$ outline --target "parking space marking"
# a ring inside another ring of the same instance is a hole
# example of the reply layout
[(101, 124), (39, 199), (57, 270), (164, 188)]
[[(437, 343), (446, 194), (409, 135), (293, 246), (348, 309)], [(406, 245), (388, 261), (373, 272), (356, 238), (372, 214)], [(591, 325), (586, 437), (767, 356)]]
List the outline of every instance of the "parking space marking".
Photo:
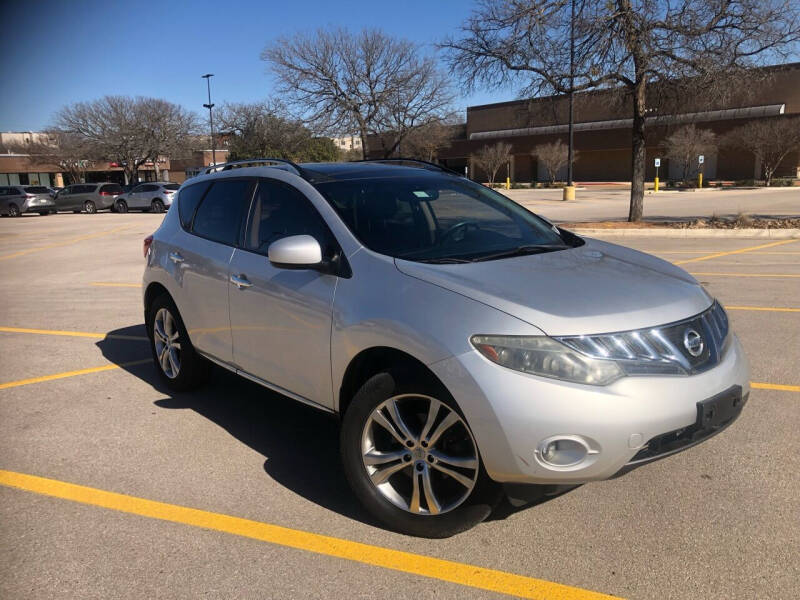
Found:
[(731, 273), (709, 272), (691, 272), (688, 274), (695, 276), (712, 276), (735, 277), (759, 277), (770, 278), (768, 277), (777, 278), (800, 278), (800, 274), (782, 274), (760, 273)]
[(18, 257), (35, 252), (53, 248), (65, 246), (82, 241), (96, 238), (112, 234), (131, 227), (133, 225), (125, 225), (118, 227), (77, 237), (47, 245), (30, 248), (9, 254), (4, 255), (0, 255), (0, 261)]
[(800, 308), (776, 307), (765, 307), (743, 306), (725, 306), (726, 311), (727, 310), (754, 311), (779, 312), (800, 312)]
[(755, 382), (751, 382), (751, 388), (756, 389), (775, 390), (779, 391), (800, 392), (800, 385), (790, 385), (776, 384)]
[(89, 332), (58, 330), (52, 330), (6, 327), (0, 327), (0, 332), (58, 336), (77, 337), (81, 337), (97, 339), (119, 339), (137, 341), (149, 341), (149, 338), (145, 336), (135, 336), (116, 334), (109, 334)]
[(128, 283), (106, 282), (92, 282), (91, 285), (101, 287), (124, 287), (141, 288), (143, 284), (139, 283)]
[(282, 546), (471, 587), (529, 599), (546, 600), (609, 600), (613, 596), (502, 571), (406, 552), (217, 513), (137, 497), (6, 470), (0, 470), (0, 484), (26, 491), (131, 514), (227, 533)]
[(118, 364), (110, 364), (102, 366), (64, 372), (26, 379), (0, 383), (0, 390), (27, 385), (45, 382), (77, 376), (112, 370), (124, 367), (142, 364), (152, 361), (152, 357)]
[(795, 242), (798, 240), (783, 240), (760, 245), (737, 249), (738, 250), (725, 251), (675, 262), (674, 264), (679, 265), (696, 262), (703, 261), (725, 256), (749, 252)]

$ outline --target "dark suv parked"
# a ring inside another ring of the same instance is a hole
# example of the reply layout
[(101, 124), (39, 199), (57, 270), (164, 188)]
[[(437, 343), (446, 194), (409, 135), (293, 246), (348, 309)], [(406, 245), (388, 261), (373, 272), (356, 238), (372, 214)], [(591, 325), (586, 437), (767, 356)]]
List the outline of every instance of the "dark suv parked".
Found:
[(105, 183), (74, 184), (66, 187), (56, 195), (55, 202), (57, 210), (62, 211), (85, 212), (91, 214), (95, 213), (99, 210), (110, 209), (119, 195), (123, 193), (122, 187), (115, 183), (103, 182)]

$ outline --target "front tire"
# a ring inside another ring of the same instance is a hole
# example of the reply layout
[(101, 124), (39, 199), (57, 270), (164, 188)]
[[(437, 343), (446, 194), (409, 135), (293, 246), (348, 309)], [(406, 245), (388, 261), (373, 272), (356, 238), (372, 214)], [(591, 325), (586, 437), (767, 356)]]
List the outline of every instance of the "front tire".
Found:
[(14, 217), (20, 217), (21, 213), (19, 208), (16, 204), (12, 203), (11, 203), (8, 208), (9, 216)]
[(84, 209), (86, 213), (91, 214), (95, 214), (97, 211), (96, 205), (93, 201), (87, 200), (84, 204)]
[(341, 450), (345, 474), (356, 495), (367, 510), (390, 528), (405, 534), (430, 538), (448, 537), (471, 528), (487, 518), (502, 497), (500, 486), (488, 478), (482, 466), (477, 446), (464, 417), (445, 389), (408, 370), (390, 370), (371, 377), (355, 395), (344, 416), (341, 432)]
[(177, 391), (187, 391), (196, 388), (206, 381), (208, 370), (208, 363), (194, 350), (177, 308), (169, 295), (163, 293), (153, 301), (149, 308), (147, 323), (152, 355), (159, 375), (164, 383), (171, 389)]

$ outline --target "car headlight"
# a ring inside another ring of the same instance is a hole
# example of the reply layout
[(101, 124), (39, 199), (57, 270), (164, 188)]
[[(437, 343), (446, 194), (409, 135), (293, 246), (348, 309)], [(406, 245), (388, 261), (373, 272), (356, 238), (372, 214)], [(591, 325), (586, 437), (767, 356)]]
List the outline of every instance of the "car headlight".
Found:
[(615, 361), (591, 358), (582, 354), (551, 338), (544, 336), (498, 336), (476, 335), (471, 338), (471, 342), (480, 353), (496, 364), (515, 370), (540, 376), (589, 385), (607, 385), (626, 374)]

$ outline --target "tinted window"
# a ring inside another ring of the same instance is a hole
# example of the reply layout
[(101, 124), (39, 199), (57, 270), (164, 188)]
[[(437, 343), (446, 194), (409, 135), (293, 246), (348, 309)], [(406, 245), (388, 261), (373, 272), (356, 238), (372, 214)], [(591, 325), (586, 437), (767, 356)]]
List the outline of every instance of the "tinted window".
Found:
[(179, 214), (182, 226), (186, 229), (189, 229), (196, 209), (200, 201), (209, 185), (207, 182), (185, 187), (178, 193), (178, 202)]
[(162, 187), (167, 190), (178, 190), (180, 186), (180, 184), (167, 184)]
[(153, 192), (158, 190), (159, 189), (157, 185), (154, 185), (151, 184), (147, 185), (141, 186), (141, 189), (137, 191), (148, 192)]
[(136, 193), (144, 191), (147, 186), (143, 185), (139, 185), (130, 190), (133, 192), (131, 193)]
[(78, 185), (73, 189), (73, 193), (90, 193), (94, 192), (97, 186), (93, 185)]
[(511, 200), (480, 185), (452, 176), (425, 176), (384, 179), (360, 179), (320, 183), (316, 185), (353, 232), (367, 247), (384, 254), (410, 260), (478, 260), (502, 253), (514, 251), (526, 246), (550, 246), (554, 249), (565, 247), (565, 242), (551, 226)]
[(321, 246), (326, 247), (331, 241), (327, 227), (318, 212), (304, 195), (294, 188), (272, 180), (260, 180), (254, 198), (252, 216), (246, 235), (246, 247), (251, 250), (266, 254), (269, 244), (284, 237), (303, 234), (311, 235), (320, 242)]
[(121, 186), (117, 184), (109, 184), (102, 186), (101, 191), (113, 194), (120, 194), (124, 192)]
[(196, 234), (218, 242), (230, 245), (236, 245), (239, 236), (242, 215), (249, 197), (248, 193), (252, 186), (252, 180), (223, 180), (214, 182), (198, 208), (192, 224), (192, 231)]
[(27, 193), (36, 194), (49, 194), (50, 190), (46, 187), (40, 186), (29, 186), (24, 188)]

